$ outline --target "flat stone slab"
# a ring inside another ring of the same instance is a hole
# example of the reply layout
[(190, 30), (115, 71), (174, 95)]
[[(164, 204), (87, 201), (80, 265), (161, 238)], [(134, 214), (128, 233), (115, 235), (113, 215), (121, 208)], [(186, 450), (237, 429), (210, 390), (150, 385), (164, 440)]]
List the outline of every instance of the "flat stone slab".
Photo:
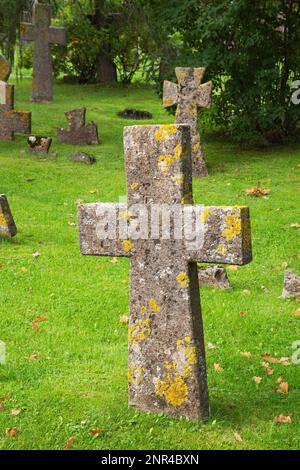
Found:
[(28, 148), (30, 153), (43, 154), (48, 154), (50, 148), (52, 143), (52, 138), (39, 136), (30, 136), (28, 139)]
[(9, 205), (7, 198), (5, 195), (0, 195), (0, 237), (14, 237), (17, 233), (17, 228), (14, 221)]
[(206, 268), (198, 268), (198, 273), (199, 283), (200, 287), (204, 286), (213, 287), (211, 288), (230, 289), (231, 287), (230, 280), (229, 280), (226, 269), (224, 267), (216, 266), (211, 266)]
[(65, 114), (68, 124), (68, 129), (60, 128), (57, 131), (57, 136), (60, 143), (76, 145), (98, 145), (99, 143), (98, 129), (96, 124), (92, 122), (86, 126), (86, 108), (79, 108), (73, 110), (67, 111)]
[(148, 112), (149, 111), (144, 111), (133, 109), (126, 109), (122, 111), (117, 113), (118, 116), (127, 119), (141, 120), (146, 119), (152, 119), (153, 116), (152, 113)]
[(82, 152), (78, 152), (74, 154), (72, 154), (69, 158), (69, 160), (72, 161), (79, 163), (84, 163), (90, 165), (95, 164), (96, 162), (96, 157)]
[(300, 276), (298, 276), (291, 271), (287, 270), (284, 274), (284, 286), (281, 298), (300, 298)]

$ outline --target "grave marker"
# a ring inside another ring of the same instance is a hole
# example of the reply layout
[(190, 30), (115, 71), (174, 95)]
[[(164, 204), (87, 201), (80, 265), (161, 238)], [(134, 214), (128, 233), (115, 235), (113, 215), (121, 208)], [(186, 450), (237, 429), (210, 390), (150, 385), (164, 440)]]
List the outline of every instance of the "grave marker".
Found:
[(0, 237), (13, 237), (17, 234), (17, 230), (10, 208), (7, 199), (5, 195), (0, 195)]
[(99, 141), (97, 125), (93, 122), (86, 125), (86, 108), (81, 108), (68, 111), (65, 113), (68, 123), (68, 129), (59, 128), (57, 131), (57, 136), (60, 143), (78, 145), (98, 145)]
[[(128, 204), (87, 204), (79, 207), (79, 228), (81, 253), (85, 255), (131, 257), (131, 279), (129, 341), (129, 404), (145, 411), (155, 411), (207, 421), (209, 409), (204, 342), (197, 268), (197, 262), (243, 264), (251, 261), (251, 241), (249, 211), (247, 207), (205, 207), (193, 205), (192, 188), (192, 170), (190, 144), (190, 128), (186, 125), (170, 125), (166, 126), (136, 126), (124, 128), (124, 138), (127, 178)], [(157, 210), (167, 211), (170, 216), (167, 229), (157, 216)], [(188, 225), (196, 224), (196, 231), (186, 229)], [(151, 216), (151, 234), (149, 235), (150, 212)]]

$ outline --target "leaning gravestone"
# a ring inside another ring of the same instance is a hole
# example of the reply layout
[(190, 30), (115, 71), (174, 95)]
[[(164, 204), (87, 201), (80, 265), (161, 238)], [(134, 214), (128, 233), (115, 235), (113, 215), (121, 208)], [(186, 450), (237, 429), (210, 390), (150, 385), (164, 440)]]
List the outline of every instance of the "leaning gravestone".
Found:
[(14, 86), (7, 83), (9, 77), (11, 72), (11, 68), (9, 62), (2, 56), (0, 56), (0, 140), (5, 140), (10, 141), (14, 139), (14, 132), (26, 133), (30, 133), (31, 129), (31, 112), (19, 111), (14, 110)]
[(291, 271), (287, 270), (284, 274), (284, 286), (282, 294), (282, 298), (300, 298), (300, 276), (298, 276)]
[[(171, 415), (206, 420), (209, 414), (209, 408), (203, 331), (198, 283), (197, 262), (246, 264), (251, 261), (251, 242), (249, 212), (248, 207), (205, 207), (193, 205), (192, 186), (192, 170), (190, 144), (190, 128), (186, 125), (156, 126), (136, 126), (124, 128), (124, 138), (127, 178), (128, 204), (87, 204), (79, 207), (79, 228), (81, 251), (83, 255), (122, 256), (131, 258), (131, 286), (129, 340), (129, 404), (142, 410), (163, 412)], [(159, 210), (166, 210), (170, 216), (169, 233), (159, 222)], [(187, 219), (196, 224), (197, 229), (193, 235), (192, 231), (186, 231)], [(149, 216), (151, 212), (151, 233), (149, 233)]]
[(198, 108), (210, 108), (212, 97), (212, 81), (201, 85), (206, 68), (189, 68), (179, 67), (175, 69), (178, 85), (169, 81), (164, 81), (163, 104), (165, 108), (177, 105), (176, 116), (176, 124), (189, 124), (191, 127), (191, 143), (193, 171), (193, 175), (198, 176), (207, 176), (208, 172), (205, 160), (205, 155), (201, 143), (198, 127)]
[(10, 208), (7, 199), (5, 195), (0, 195), (0, 236), (5, 237), (13, 237), (17, 234), (17, 230)]
[(21, 23), (21, 40), (25, 42), (35, 42), (35, 46), (33, 70), (32, 100), (36, 102), (51, 102), (53, 99), (53, 69), (50, 44), (66, 45), (66, 33), (64, 28), (54, 27), (51, 26), (51, 8), (47, 5), (41, 4), (36, 1), (33, 6), (32, 15), (33, 19), (32, 23), (25, 22)]
[(28, 148), (30, 153), (37, 154), (48, 154), (50, 148), (52, 143), (52, 138), (48, 137), (36, 136), (30, 136), (28, 139)]
[(60, 143), (70, 144), (77, 145), (98, 145), (99, 141), (97, 125), (93, 121), (86, 126), (86, 108), (81, 108), (68, 111), (65, 113), (68, 123), (68, 129), (59, 128), (57, 131), (57, 136)]

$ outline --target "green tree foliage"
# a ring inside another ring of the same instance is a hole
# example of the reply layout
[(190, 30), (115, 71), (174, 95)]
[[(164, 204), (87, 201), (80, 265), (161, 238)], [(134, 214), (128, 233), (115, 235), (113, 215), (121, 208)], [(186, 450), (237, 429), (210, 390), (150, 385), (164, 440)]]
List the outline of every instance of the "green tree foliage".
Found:
[(173, 65), (189, 65), (208, 66), (208, 77), (213, 79), (215, 87), (216, 123), (226, 128), (236, 140), (260, 143), (281, 142), (297, 134), (300, 115), (300, 107), (291, 103), (291, 82), (300, 77), (300, 11), (299, 0), (153, 0), (152, 5), (157, 15), (158, 21), (171, 33), (175, 31), (179, 33), (184, 46), (184, 52)]

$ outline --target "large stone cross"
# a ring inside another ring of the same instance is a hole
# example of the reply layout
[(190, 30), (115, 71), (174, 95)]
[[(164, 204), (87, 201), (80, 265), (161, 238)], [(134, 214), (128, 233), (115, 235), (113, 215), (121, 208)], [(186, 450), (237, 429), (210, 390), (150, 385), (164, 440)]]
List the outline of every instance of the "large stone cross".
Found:
[(81, 251), (84, 255), (116, 256), (131, 257), (131, 281), (129, 335), (129, 404), (145, 411), (155, 411), (195, 419), (208, 420), (209, 410), (204, 341), (197, 269), (197, 262), (243, 264), (251, 262), (251, 242), (249, 212), (248, 207), (206, 207), (193, 205), (192, 190), (192, 172), (190, 142), (190, 129), (188, 125), (127, 126), (124, 131), (128, 200), (128, 204), (87, 204), (79, 207), (79, 228)]
[(210, 108), (212, 96), (212, 81), (201, 85), (206, 68), (187, 68), (179, 67), (174, 70), (178, 81), (178, 85), (169, 81), (164, 81), (163, 102), (164, 107), (168, 108), (177, 105), (176, 116), (176, 124), (189, 124), (191, 127), (193, 176), (207, 176), (208, 172), (205, 160), (205, 154), (201, 145), (200, 134), (198, 128), (198, 108)]
[(51, 102), (53, 99), (53, 70), (50, 44), (55, 44), (66, 45), (66, 33), (64, 28), (54, 27), (51, 26), (51, 8), (47, 5), (35, 2), (33, 8), (33, 23), (27, 23), (25, 22), (21, 23), (21, 40), (27, 42), (31, 42), (35, 41), (35, 46), (33, 70), (33, 79), (32, 100), (38, 102)]
[(11, 67), (9, 62), (2, 56), (0, 56), (0, 140), (5, 140), (10, 141), (14, 139), (14, 132), (27, 133), (31, 133), (31, 112), (19, 111), (14, 110), (14, 86), (7, 83), (11, 72)]

